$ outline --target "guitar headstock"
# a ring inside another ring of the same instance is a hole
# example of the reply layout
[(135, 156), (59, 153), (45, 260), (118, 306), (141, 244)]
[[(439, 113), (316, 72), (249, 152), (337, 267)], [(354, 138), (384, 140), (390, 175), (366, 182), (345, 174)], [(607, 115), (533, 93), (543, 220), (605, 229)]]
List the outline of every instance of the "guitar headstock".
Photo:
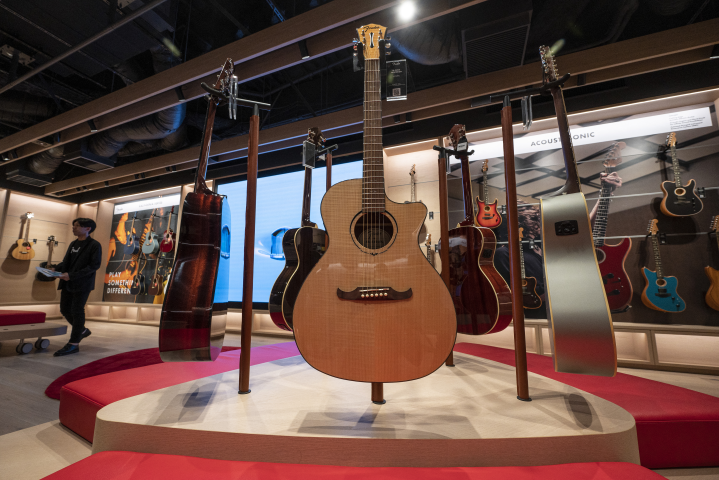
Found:
[(557, 67), (555, 59), (550, 47), (546, 46), (540, 46), (539, 51), (542, 64), (543, 71), (543, 75), (547, 81), (556, 81), (559, 77), (557, 71)]
[(431, 246), (431, 234), (428, 234), (427, 239), (425, 243), (426, 246)]
[(415, 175), (416, 172), (415, 168), (416, 164), (413, 164), (409, 172), (410, 177), (411, 176)]
[(667, 137), (666, 144), (666, 146), (670, 148), (676, 146), (676, 134), (675, 132), (671, 132)]
[(311, 127), (308, 131), (308, 140), (314, 144), (317, 148), (321, 148), (321, 145), (327, 140), (323, 136), (321, 131), (319, 127)]
[(453, 126), (448, 135), (449, 140), (452, 144), (454, 150), (458, 150), (459, 145), (463, 142), (466, 143), (466, 130), (464, 125), (460, 124), (457, 124)]
[(713, 217), (710, 227), (711, 232), (718, 233), (719, 233), (719, 215), (717, 215)]
[(621, 150), (626, 147), (626, 142), (615, 142), (610, 148), (605, 157), (603, 164), (605, 168), (612, 168), (617, 166), (622, 163)]
[(484, 173), (488, 171), (488, 159), (485, 159), (482, 168), (482, 172)]
[(34, 217), (34, 214), (31, 212), (27, 212), (25, 215), (28, 220)]
[(375, 24), (368, 24), (357, 29), (358, 37), (358, 43), (363, 44), (363, 55), (365, 59), (379, 59), (380, 55), (380, 47), (379, 42), (385, 39), (386, 27)]
[(655, 235), (659, 232), (658, 227), (658, 221), (657, 219), (653, 219), (649, 222), (648, 229), (648, 233), (651, 235)]
[(523, 232), (524, 228), (522, 227), (520, 227), (519, 230), (519, 237), (520, 241), (524, 238), (523, 236)]
[(231, 79), (233, 75), (234, 71), (234, 64), (231, 58), (227, 58), (218, 76), (217, 80), (213, 86), (214, 89), (222, 92), (225, 94), (230, 94), (230, 87)]

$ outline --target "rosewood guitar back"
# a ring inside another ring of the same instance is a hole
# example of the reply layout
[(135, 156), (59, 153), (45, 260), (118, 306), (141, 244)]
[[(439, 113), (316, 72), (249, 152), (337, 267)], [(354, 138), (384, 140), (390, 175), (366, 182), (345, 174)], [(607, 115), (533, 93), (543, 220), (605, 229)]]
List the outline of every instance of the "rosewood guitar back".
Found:
[[(350, 233), (353, 221), (362, 208), (362, 179), (344, 181), (335, 185), (325, 195), (321, 207), (324, 224), (332, 243), (305, 281), (295, 303), (293, 324), (296, 342), (303, 357), (315, 368), (329, 375), (349, 380), (367, 382), (397, 382), (418, 379), (431, 373), (442, 365), (452, 350), (456, 335), (456, 322), (452, 301), (440, 276), (428, 262), (417, 244), (417, 238), (428, 209), (421, 203), (398, 204), (385, 197), (386, 212), (397, 224), (389, 246), (378, 254), (363, 253)], [(340, 298), (341, 292), (352, 292), (359, 287), (388, 287), (405, 294), (410, 291), (411, 297), (394, 300), (376, 297), (352, 300)]]

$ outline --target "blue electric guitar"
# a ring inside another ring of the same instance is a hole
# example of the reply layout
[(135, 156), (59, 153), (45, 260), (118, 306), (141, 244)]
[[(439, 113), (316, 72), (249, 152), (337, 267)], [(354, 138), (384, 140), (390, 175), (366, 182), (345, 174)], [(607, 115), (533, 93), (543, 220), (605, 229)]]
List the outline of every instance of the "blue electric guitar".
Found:
[(659, 247), (657, 219), (653, 219), (649, 224), (648, 231), (651, 237), (653, 247), (656, 271), (652, 271), (644, 267), (642, 272), (645, 278), (646, 285), (642, 294), (641, 299), (645, 306), (654, 310), (673, 313), (685, 311), (686, 305), (684, 301), (677, 292), (678, 279), (675, 277), (668, 277), (663, 275)]

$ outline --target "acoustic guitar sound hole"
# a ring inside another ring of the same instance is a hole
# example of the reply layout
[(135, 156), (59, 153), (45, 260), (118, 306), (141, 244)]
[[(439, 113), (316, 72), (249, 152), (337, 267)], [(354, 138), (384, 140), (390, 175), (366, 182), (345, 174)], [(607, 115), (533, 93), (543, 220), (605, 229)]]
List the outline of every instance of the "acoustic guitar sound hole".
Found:
[(353, 231), (356, 242), (365, 249), (370, 250), (378, 250), (382, 249), (390, 244), (394, 235), (394, 222), (392, 218), (384, 213), (374, 212), (360, 214), (356, 219), (353, 226)]

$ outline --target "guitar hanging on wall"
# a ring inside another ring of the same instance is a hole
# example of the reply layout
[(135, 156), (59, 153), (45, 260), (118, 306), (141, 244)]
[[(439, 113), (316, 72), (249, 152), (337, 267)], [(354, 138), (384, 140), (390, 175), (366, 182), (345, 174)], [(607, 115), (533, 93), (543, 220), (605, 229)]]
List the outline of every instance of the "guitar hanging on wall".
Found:
[(35, 252), (33, 248), (33, 242), (29, 238), (30, 221), (35, 215), (31, 212), (27, 212), (25, 215), (25, 234), (24, 238), (21, 238), (16, 241), (16, 247), (12, 250), (11, 255), (14, 259), (28, 261), (35, 257)]
[[(140, 263), (140, 251), (133, 255), (132, 260), (136, 264), (134, 273), (130, 288), (130, 294), (133, 295), (146, 294), (146, 279), (144, 274), (142, 273), (147, 264), (147, 258), (145, 257), (141, 268), (139, 267)], [(144, 245), (146, 237), (150, 231), (154, 217), (154, 210), (153, 214), (148, 222), (145, 226), (141, 237), (138, 241), (138, 245)]]
[(570, 76), (558, 77), (555, 61), (549, 47), (541, 46), (540, 53), (543, 70), (543, 84), (553, 97), (567, 178), (564, 186), (550, 198), (541, 198), (542, 246), (544, 257), (545, 279), (548, 317), (551, 325), (555, 371), (565, 373), (578, 373), (613, 377), (616, 373), (617, 356), (612, 321), (596, 256), (587, 206), (581, 187), (561, 85)]
[(146, 255), (153, 255), (159, 252), (159, 248), (158, 235), (155, 233), (154, 228), (155, 210), (153, 210), (150, 223), (150, 230), (147, 234), (144, 242), (141, 242), (142, 246), (142, 252)]
[[(709, 266), (705, 266), (705, 272), (711, 283), (710, 287), (709, 287), (705, 296), (705, 300), (708, 306), (715, 310), (719, 310), (719, 270), (713, 268)], [(714, 235), (719, 249), (719, 215), (713, 217), (710, 228), (711, 231)]]
[(667, 138), (667, 145), (671, 150), (672, 166), (674, 180), (669, 180), (662, 183), (661, 188), (664, 193), (660, 206), (661, 211), (666, 215), (675, 217), (697, 215), (703, 208), (703, 204), (696, 191), (696, 182), (692, 178), (686, 186), (682, 185), (680, 166), (676, 154), (676, 135), (673, 131)]
[(205, 182), (214, 122), (217, 107), (223, 99), (229, 98), (231, 118), (233, 101), (236, 109), (237, 77), (233, 75), (234, 67), (232, 60), (228, 58), (223, 66), (216, 82), (212, 87), (202, 83), (202, 87), (207, 93), (207, 110), (200, 152), (195, 177), (194, 190), (186, 195), (183, 205), (179, 239), (176, 249), (176, 255), (164, 298), (160, 321), (159, 348), (162, 361), (214, 361), (221, 352), (227, 319), (227, 305), (229, 293), (229, 265), (231, 217), (227, 199), (209, 189)]
[(524, 309), (537, 309), (541, 307), (543, 302), (540, 296), (536, 291), (537, 281), (536, 277), (526, 277), (524, 258), (524, 248), (522, 243), (523, 235), (523, 228), (519, 227), (519, 232), (520, 246), (519, 250), (520, 254), (520, 266), (522, 285), (523, 303)]
[(455, 151), (455, 155), (461, 162), (465, 218), (457, 227), (449, 231), (449, 254), (450, 290), (454, 304), (458, 333), (478, 335), (500, 332), (508, 326), (512, 319), (511, 292), (506, 282), (496, 270), (493, 262), (496, 245), (496, 236), (490, 228), (475, 226), (472, 202), (471, 181), (467, 148), (467, 142), (464, 125), (455, 125), (448, 135)]
[(416, 240), (428, 210), (423, 203), (394, 203), (385, 193), (382, 141), (380, 46), (385, 36), (385, 27), (371, 24), (358, 28), (359, 43), (363, 48), (365, 62), (364, 135), (363, 177), (334, 184), (324, 196), (321, 209), (325, 227), (331, 240), (330, 246), (303, 284), (295, 305), (293, 323), (296, 342), (301, 354), (311, 366), (329, 375), (348, 380), (377, 383), (408, 381), (428, 375), (442, 366), (454, 346), (456, 325), (451, 298), (441, 278), (427, 261)]
[(160, 243), (159, 248), (162, 253), (168, 253), (173, 251), (175, 247), (175, 233), (171, 227), (172, 223), (172, 217), (174, 214), (174, 206), (172, 206), (170, 214), (168, 220), (167, 229), (163, 232), (162, 239)]
[[(304, 185), (301, 227), (287, 230), (282, 239), (282, 244), (285, 260), (285, 266), (273, 285), (268, 304), (269, 314), (274, 323), (280, 328), (287, 331), (292, 331), (293, 325), (292, 319), (297, 296), (305, 280), (324, 253), (329, 242), (327, 233), (310, 220), (312, 170), (313, 166), (305, 165)], [(321, 149), (324, 139), (319, 128), (314, 127), (309, 130), (308, 139), (315, 147), (315, 151)]]
[[(48, 269), (56, 267), (52, 263), (52, 258), (54, 247), (58, 245), (58, 242), (56, 241), (54, 236), (49, 236), (47, 241), (48, 251), (48, 258), (46, 262), (40, 262), (40, 268), (46, 268)], [(43, 282), (53, 282), (58, 277), (49, 277), (37, 271), (36, 276), (36, 280)]]
[(137, 214), (135, 211), (132, 221), (130, 229), (126, 235), (126, 242), (124, 245), (123, 250), (124, 254), (135, 255), (139, 253), (141, 248), (141, 244), (135, 232), (135, 222), (137, 218)]
[(485, 160), (482, 168), (483, 176), (483, 191), (484, 201), (480, 200), (479, 196), (476, 197), (476, 201), (478, 209), (476, 217), (477, 224), (482, 227), (495, 228), (499, 226), (502, 222), (502, 217), (497, 210), (498, 201), (497, 197), (491, 205), (488, 200), (489, 199), (488, 182), (488, 160)]
[(664, 276), (663, 271), (659, 247), (658, 230), (658, 220), (654, 219), (649, 222), (648, 231), (651, 238), (655, 262), (655, 271), (650, 270), (645, 266), (642, 271), (646, 284), (641, 297), (643, 304), (649, 308), (659, 311), (673, 313), (685, 311), (686, 305), (684, 301), (677, 293), (678, 280), (676, 277)]
[[(594, 243), (600, 271), (604, 285), (608, 304), (612, 313), (626, 312), (633, 297), (633, 288), (625, 269), (625, 262), (632, 245), (631, 239), (626, 237), (616, 245), (606, 245), (605, 240), (608, 218), (608, 212), (612, 194), (612, 186), (604, 181), (601, 187), (593, 230)], [(627, 145), (623, 142), (617, 142), (610, 149), (603, 162), (605, 174), (610, 174), (616, 166), (621, 163), (621, 150)]]
[[(409, 173), (410, 177), (410, 202), (408, 203), (413, 203), (417, 202), (416, 195), (416, 181), (415, 177), (416, 173), (415, 164), (413, 164), (411, 168)], [(422, 243), (426, 241), (427, 235), (427, 230), (426, 225), (424, 222), (423, 224), (418, 237), (418, 243)]]

